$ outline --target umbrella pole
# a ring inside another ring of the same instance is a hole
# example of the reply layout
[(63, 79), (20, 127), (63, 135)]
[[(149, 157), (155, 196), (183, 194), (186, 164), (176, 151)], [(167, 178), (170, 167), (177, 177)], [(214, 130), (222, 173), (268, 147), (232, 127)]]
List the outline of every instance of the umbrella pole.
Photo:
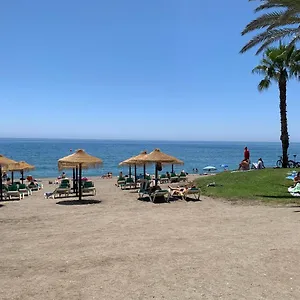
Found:
[(135, 184), (137, 180), (137, 167), (135, 163), (135, 169), (134, 167), (135, 175)]
[(129, 178), (131, 178), (131, 165), (129, 165)]
[(172, 163), (172, 171), (170, 172), (174, 173), (174, 165)]
[(82, 178), (82, 167), (80, 163), (79, 166), (79, 200), (81, 200), (82, 194), (82, 188), (81, 184)]
[(12, 170), (11, 175), (12, 185), (14, 182), (14, 172)]
[(145, 163), (143, 167), (144, 171), (144, 179), (146, 179), (146, 167)]
[(76, 181), (75, 188), (76, 196), (78, 196), (78, 167), (77, 165), (75, 170), (76, 174)]
[(73, 170), (73, 193), (75, 190), (75, 168), (73, 168), (72, 172)]
[(155, 164), (155, 186), (157, 186), (158, 180), (158, 171), (157, 164)]
[(23, 185), (24, 177), (24, 170), (21, 170), (21, 179)]
[(1, 182), (0, 187), (0, 199), (2, 202), (3, 198), (3, 193), (2, 189), (3, 191), (2, 180), (2, 167), (0, 164), (0, 178)]

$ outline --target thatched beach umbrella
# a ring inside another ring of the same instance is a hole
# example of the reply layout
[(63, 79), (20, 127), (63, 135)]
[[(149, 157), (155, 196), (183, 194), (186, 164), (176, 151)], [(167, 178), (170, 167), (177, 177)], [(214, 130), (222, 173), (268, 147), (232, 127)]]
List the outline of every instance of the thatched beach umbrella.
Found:
[(58, 166), (59, 170), (66, 169), (72, 169), (78, 167), (79, 173), (79, 199), (80, 201), (82, 196), (81, 189), (82, 173), (82, 169), (95, 168), (102, 164), (104, 162), (99, 158), (87, 154), (84, 150), (80, 149), (74, 153), (58, 160)]
[(159, 150), (161, 149), (155, 149), (150, 153), (148, 154), (143, 157), (138, 159), (138, 161), (145, 163), (155, 163), (155, 185), (157, 185), (158, 177), (158, 168), (157, 163), (168, 164), (184, 164), (184, 162), (180, 160), (175, 157), (164, 153)]
[(22, 179), (22, 183), (23, 185), (23, 180), (24, 172), (35, 169), (36, 168), (32, 165), (31, 165), (24, 161), (19, 161), (21, 162), (17, 162), (6, 167), (7, 170), (12, 172), (12, 183), (13, 181), (13, 172), (16, 171), (20, 171), (21, 173)]
[(144, 179), (145, 177), (146, 171), (145, 167), (145, 163), (138, 161), (142, 158), (146, 155), (147, 155), (147, 151), (142, 151), (139, 155), (135, 156), (132, 157), (123, 161), (118, 165), (122, 166), (125, 165), (129, 165), (130, 171), (131, 174), (131, 165), (134, 165), (135, 167), (135, 181), (136, 179), (136, 166), (139, 165), (143, 165), (144, 167)]
[(1, 202), (3, 200), (2, 177), (2, 168), (4, 167), (8, 167), (6, 166), (12, 165), (16, 163), (17, 162), (4, 156), (0, 154), (0, 182), (1, 180), (0, 189), (0, 198)]

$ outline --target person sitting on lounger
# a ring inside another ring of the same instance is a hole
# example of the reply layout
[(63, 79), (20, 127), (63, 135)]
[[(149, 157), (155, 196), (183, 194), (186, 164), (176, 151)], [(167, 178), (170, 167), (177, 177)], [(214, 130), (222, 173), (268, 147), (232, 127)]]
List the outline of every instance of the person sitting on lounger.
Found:
[(170, 190), (172, 195), (181, 195), (189, 189), (192, 188), (196, 188), (196, 186), (194, 185), (186, 185), (182, 187), (178, 187), (174, 188), (175, 187), (168, 186)]

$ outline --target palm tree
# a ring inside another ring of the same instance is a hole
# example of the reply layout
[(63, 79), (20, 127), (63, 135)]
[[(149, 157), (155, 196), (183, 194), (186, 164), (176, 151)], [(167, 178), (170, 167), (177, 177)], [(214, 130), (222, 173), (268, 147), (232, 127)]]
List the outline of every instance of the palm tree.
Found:
[(273, 80), (278, 84), (279, 90), (280, 105), (281, 133), (280, 139), (282, 144), (282, 152), (283, 162), (282, 166), (285, 168), (288, 167), (288, 156), (289, 140), (287, 118), (287, 114), (286, 105), (287, 107), (286, 96), (287, 84), (288, 80), (295, 77), (299, 80), (300, 70), (300, 51), (296, 49), (294, 45), (288, 46), (280, 44), (278, 48), (268, 48), (265, 52), (260, 64), (252, 70), (253, 73), (257, 73), (265, 77), (260, 82), (257, 90), (262, 91), (269, 88)]
[(249, 23), (242, 32), (242, 35), (258, 30), (264, 29), (265, 30), (256, 35), (242, 48), (240, 52), (243, 53), (259, 44), (260, 46), (256, 53), (257, 54), (266, 49), (270, 45), (275, 42), (285, 39), (289, 40), (293, 44), (300, 39), (300, 0), (248, 0), (251, 1), (258, 1), (260, 2), (258, 6), (255, 10), (255, 12), (264, 12), (261, 16)]

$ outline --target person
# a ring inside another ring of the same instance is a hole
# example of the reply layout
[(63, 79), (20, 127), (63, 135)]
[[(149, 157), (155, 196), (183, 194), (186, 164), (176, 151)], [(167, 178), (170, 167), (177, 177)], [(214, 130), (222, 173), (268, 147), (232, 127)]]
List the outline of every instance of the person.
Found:
[(198, 172), (198, 168), (195, 169), (197, 175)]
[(4, 181), (7, 179), (7, 175), (5, 171), (3, 171), (2, 178)]
[(179, 186), (175, 188), (170, 186), (168, 186), (171, 192), (171, 195), (174, 196), (179, 195), (179, 196), (181, 195), (189, 189), (191, 188), (195, 188), (197, 186), (193, 185), (186, 184), (185, 186), (181, 187), (179, 187)]
[(261, 157), (260, 159), (259, 157), (257, 165), (257, 169), (261, 169), (265, 168), (264, 163)]
[(171, 177), (169, 172), (167, 170), (166, 175), (169, 180), (170, 178)]
[(239, 165), (238, 171), (239, 170), (249, 170), (249, 160), (245, 159), (243, 159)]
[(65, 172), (62, 172), (61, 178), (63, 179), (67, 177), (66, 176)]
[(252, 168), (257, 169), (263, 169), (265, 168), (264, 163), (262, 159), (263, 158), (259, 158), (257, 163), (253, 163), (252, 166)]
[(296, 186), (298, 182), (299, 184), (300, 182), (300, 172), (298, 172), (296, 176), (294, 178), (294, 186)]
[(248, 160), (250, 163), (250, 152), (246, 146), (244, 149), (244, 160)]

